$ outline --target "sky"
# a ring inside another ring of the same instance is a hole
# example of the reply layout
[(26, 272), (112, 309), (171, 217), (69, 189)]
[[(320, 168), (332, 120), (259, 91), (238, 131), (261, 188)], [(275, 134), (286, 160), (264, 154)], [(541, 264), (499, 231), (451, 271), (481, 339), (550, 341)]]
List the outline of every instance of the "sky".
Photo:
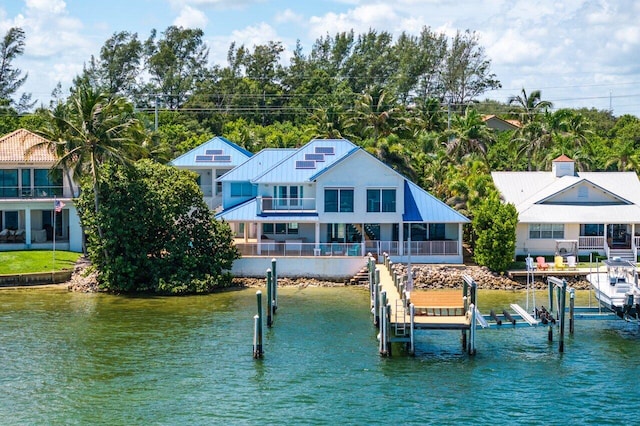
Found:
[(250, 48), (271, 41), (281, 41), (285, 48), (285, 64), (298, 39), (307, 54), (316, 38), (352, 29), (358, 34), (372, 29), (391, 32), (396, 38), (402, 31), (417, 35), (424, 26), (452, 37), (459, 29), (476, 31), (502, 88), (480, 96), (504, 102), (523, 91), (541, 90), (542, 99), (553, 102), (554, 107), (611, 109), (614, 115), (633, 114), (640, 117), (640, 2), (636, 0), (399, 0), (390, 1), (369, 0), (18, 0), (3, 0), (0, 4), (0, 35), (16, 25), (26, 32), (25, 53), (13, 64), (29, 74), (23, 90), (46, 105), (58, 81), (66, 89), (92, 55), (98, 56), (103, 43), (116, 31), (136, 32), (141, 40), (146, 40), (153, 28), (161, 32), (171, 25), (203, 29), (211, 64), (226, 65), (226, 54), (232, 41)]

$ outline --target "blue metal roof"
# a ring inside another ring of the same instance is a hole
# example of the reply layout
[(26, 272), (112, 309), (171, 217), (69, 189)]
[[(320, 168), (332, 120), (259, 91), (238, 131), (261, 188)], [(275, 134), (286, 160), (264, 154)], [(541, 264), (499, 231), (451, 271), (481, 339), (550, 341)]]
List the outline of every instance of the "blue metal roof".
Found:
[(323, 170), (329, 167), (349, 153), (358, 146), (345, 139), (314, 139), (277, 164), (269, 170), (251, 180), (254, 183), (273, 183), (306, 182)]
[(249, 182), (258, 175), (267, 171), (284, 159), (296, 152), (297, 149), (267, 148), (258, 152), (242, 164), (231, 170), (217, 180), (224, 182)]
[(257, 198), (253, 198), (240, 204), (216, 214), (216, 219), (223, 220), (230, 222), (315, 222), (319, 221), (317, 212), (301, 213), (288, 213), (286, 212), (270, 214), (257, 214)]
[(189, 151), (170, 162), (174, 166), (186, 168), (211, 167), (234, 167), (243, 163), (254, 154), (224, 138), (217, 136)]
[(470, 223), (469, 219), (415, 184), (405, 179), (404, 184), (404, 207), (403, 222), (409, 222), (451, 223)]

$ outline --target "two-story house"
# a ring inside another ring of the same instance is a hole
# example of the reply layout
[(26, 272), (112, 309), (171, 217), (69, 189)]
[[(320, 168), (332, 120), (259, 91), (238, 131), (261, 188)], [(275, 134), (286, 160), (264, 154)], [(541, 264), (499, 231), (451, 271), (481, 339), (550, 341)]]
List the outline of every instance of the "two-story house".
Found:
[(73, 200), (79, 191), (70, 174), (63, 170), (53, 168), (56, 162), (55, 154), (48, 148), (45, 139), (24, 129), (19, 129), (0, 138), (0, 251), (32, 249), (55, 249), (82, 252), (82, 234), (79, 218)]
[(361, 148), (346, 140), (324, 140), (316, 139), (297, 149), (264, 149), (218, 179), (222, 187), (222, 210), (216, 217), (228, 222), (236, 234), (236, 243), (243, 256), (234, 266), (234, 271), (248, 275), (253, 275), (249, 264), (265, 263), (254, 259), (259, 257), (298, 258), (308, 257), (316, 260), (312, 268), (299, 259), (288, 266), (292, 272), (297, 264), (300, 274), (311, 275), (328, 266), (319, 259), (355, 259), (348, 266), (346, 261), (332, 268), (345, 269), (343, 276), (352, 273), (348, 270), (362, 266), (361, 257), (368, 253), (376, 254), (389, 253), (394, 260), (428, 263), (462, 263), (462, 228), (469, 220), (420, 188)]

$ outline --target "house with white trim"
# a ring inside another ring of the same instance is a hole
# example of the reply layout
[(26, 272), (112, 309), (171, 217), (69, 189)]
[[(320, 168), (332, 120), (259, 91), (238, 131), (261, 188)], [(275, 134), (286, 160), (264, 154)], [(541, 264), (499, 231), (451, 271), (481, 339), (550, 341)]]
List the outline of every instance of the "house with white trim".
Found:
[(217, 179), (238, 165), (242, 164), (252, 156), (252, 153), (222, 137), (215, 137), (180, 156), (171, 162), (170, 164), (180, 169), (188, 169), (198, 174), (197, 182), (203, 193), (204, 199), (209, 208), (216, 211), (222, 204), (222, 183)]
[[(284, 262), (278, 269), (280, 274), (329, 277), (353, 275), (363, 264), (362, 258), (368, 253), (379, 255), (386, 252), (396, 261), (423, 263), (462, 263), (463, 226), (469, 220), (361, 148), (344, 139), (315, 139), (298, 149), (263, 149), (217, 179), (222, 191), (221, 211), (215, 217), (229, 223), (236, 235), (236, 244), (243, 257), (234, 263), (234, 274), (247, 276), (262, 275), (273, 256)], [(181, 156), (183, 167), (190, 168), (196, 165), (195, 151)]]
[[(82, 252), (82, 232), (78, 215), (73, 199), (78, 193), (78, 189), (69, 172), (55, 167), (56, 155), (46, 147), (47, 140), (25, 129), (19, 129), (0, 138), (0, 251), (34, 249), (52, 249)], [(58, 200), (58, 210), (53, 206)]]
[(640, 242), (640, 180), (635, 172), (578, 172), (572, 159), (564, 155), (553, 160), (551, 172), (492, 172), (492, 178), (504, 201), (515, 204), (518, 214), (516, 245), (516, 255), (537, 255), (572, 254), (587, 255), (594, 252), (611, 257), (616, 256), (633, 260), (637, 259)]

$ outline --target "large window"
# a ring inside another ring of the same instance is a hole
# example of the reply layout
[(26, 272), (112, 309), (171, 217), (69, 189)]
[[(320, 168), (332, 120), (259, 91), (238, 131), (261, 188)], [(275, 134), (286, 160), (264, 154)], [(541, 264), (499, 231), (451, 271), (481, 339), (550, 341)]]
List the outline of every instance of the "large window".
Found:
[(354, 212), (354, 189), (339, 189), (325, 189), (325, 212)]
[(367, 189), (367, 212), (396, 212), (396, 189)]
[(529, 239), (564, 239), (564, 224), (529, 224)]
[(248, 197), (253, 196), (253, 185), (249, 182), (232, 182), (230, 186), (231, 197)]
[(298, 206), (302, 204), (303, 192), (303, 186), (274, 186), (273, 191), (273, 198), (277, 200), (277, 206)]
[(10, 170), (0, 170), (0, 197), (18, 197), (18, 169)]
[(62, 172), (58, 169), (51, 170), (47, 169), (34, 169), (34, 191), (37, 196), (62, 196)]

